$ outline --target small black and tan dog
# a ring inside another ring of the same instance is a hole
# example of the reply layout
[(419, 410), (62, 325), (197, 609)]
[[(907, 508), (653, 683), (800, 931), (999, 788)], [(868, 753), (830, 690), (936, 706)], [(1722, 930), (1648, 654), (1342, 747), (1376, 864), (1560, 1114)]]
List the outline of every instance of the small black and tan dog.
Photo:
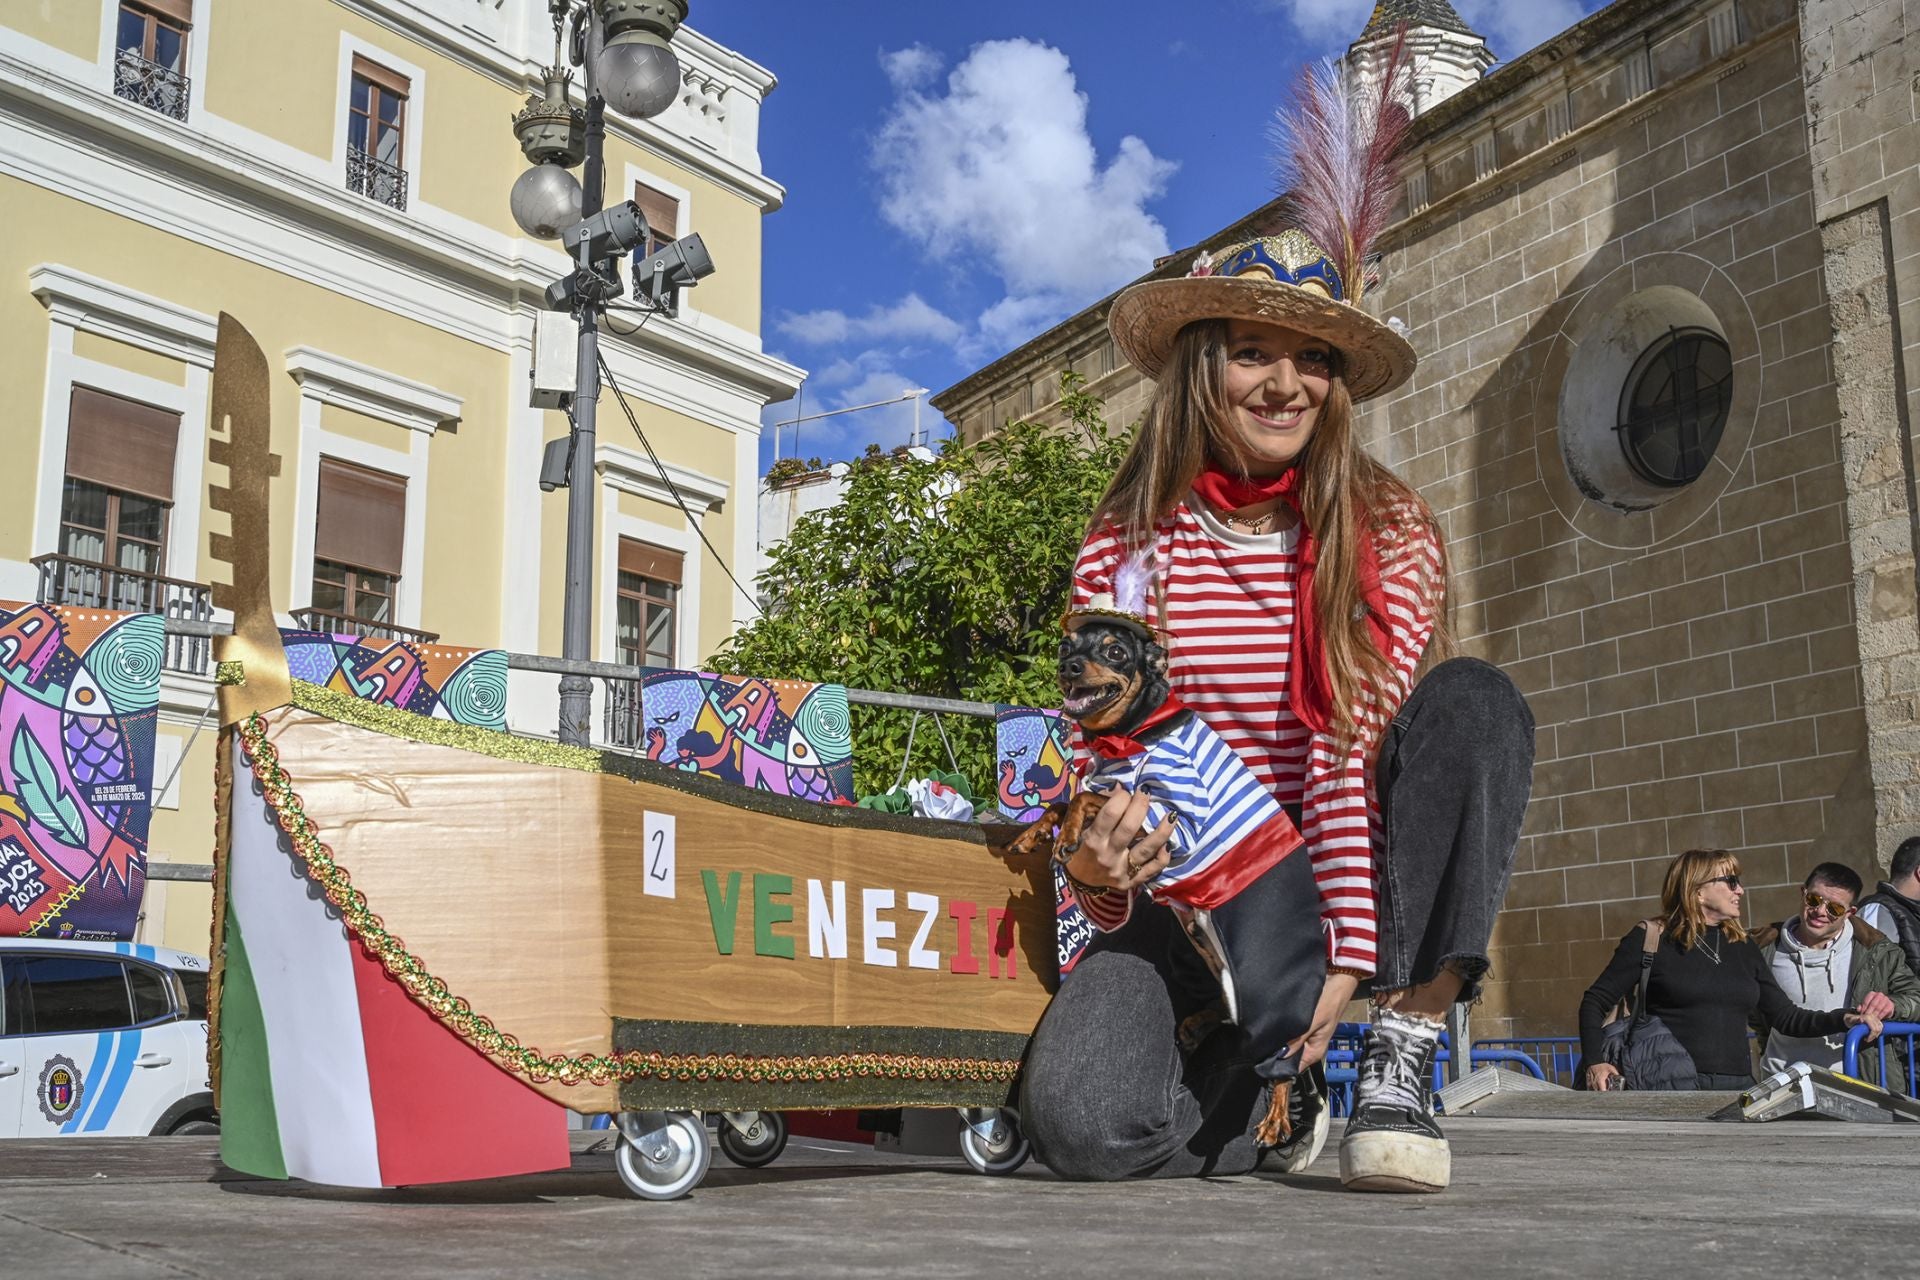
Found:
[[(1088, 740), (1104, 735), (1130, 737), (1165, 704), (1170, 694), (1167, 652), (1144, 627), (1120, 618), (1086, 617), (1061, 640), (1058, 663), (1063, 712), (1079, 724)], [(1078, 849), (1084, 824), (1106, 803), (1105, 792), (1082, 791), (1067, 802), (1051, 805), (1013, 842), (1012, 851), (1023, 853), (1042, 851), (1064, 863), (1061, 851)], [(1178, 725), (1172, 718), (1154, 726), (1169, 732)]]
[[(1220, 1001), (1183, 1019), (1178, 1035), (1191, 1049), (1224, 1020), (1239, 1026), (1257, 1074), (1275, 1084), (1255, 1139), (1265, 1146), (1279, 1145), (1291, 1132), (1292, 1081), (1299, 1067), (1289, 1046), (1310, 1028), (1326, 965), (1318, 896), (1307, 855), (1292, 856), (1303, 841), (1291, 817), (1222, 740), (1174, 696), (1168, 675), (1168, 654), (1142, 618), (1094, 609), (1069, 615), (1058, 658), (1064, 714), (1077, 722), (1099, 766), (1078, 795), (1049, 807), (1010, 846), (1017, 853), (1044, 852), (1063, 865), (1080, 847), (1084, 826), (1107, 802), (1113, 785), (1148, 792), (1175, 821), (1174, 860), (1146, 886), (1169, 907), (1219, 988)], [(1194, 865), (1214, 871), (1211, 883), (1191, 871)]]

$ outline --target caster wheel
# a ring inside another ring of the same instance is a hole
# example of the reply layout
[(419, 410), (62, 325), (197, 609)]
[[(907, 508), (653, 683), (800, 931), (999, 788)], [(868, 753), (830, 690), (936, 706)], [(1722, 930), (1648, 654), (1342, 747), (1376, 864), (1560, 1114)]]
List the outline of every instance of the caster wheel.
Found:
[[(782, 1152), (788, 1141), (788, 1127), (783, 1113), (764, 1111), (723, 1116), (717, 1130), (717, 1141), (720, 1152), (736, 1165), (747, 1168), (761, 1168), (773, 1162)], [(748, 1121), (742, 1129), (733, 1123), (736, 1117)]]
[(1030, 1158), (1031, 1146), (1019, 1128), (1017, 1113), (1008, 1109), (981, 1109), (964, 1113), (960, 1137), (961, 1152), (967, 1161), (977, 1172), (997, 1176), (1009, 1174), (1021, 1167)]
[(664, 1201), (682, 1198), (703, 1180), (711, 1164), (711, 1151), (705, 1126), (696, 1114), (680, 1112), (623, 1113), (619, 1117), (620, 1138), (615, 1151), (615, 1165), (623, 1183), (632, 1194), (643, 1199)]

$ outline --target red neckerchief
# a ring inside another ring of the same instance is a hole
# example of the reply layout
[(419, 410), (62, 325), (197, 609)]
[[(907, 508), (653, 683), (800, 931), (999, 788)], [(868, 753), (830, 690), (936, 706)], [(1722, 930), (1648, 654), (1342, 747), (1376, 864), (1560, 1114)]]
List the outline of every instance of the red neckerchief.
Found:
[[(1288, 673), (1289, 704), (1295, 715), (1311, 733), (1327, 733), (1333, 722), (1333, 699), (1316, 610), (1311, 606), (1319, 540), (1304, 518), (1298, 492), (1301, 469), (1295, 465), (1275, 478), (1252, 478), (1228, 473), (1211, 458), (1192, 484), (1195, 492), (1218, 510), (1229, 512), (1278, 497), (1298, 516), (1298, 574)], [(1362, 597), (1367, 609), (1369, 631), (1380, 654), (1388, 654), (1389, 634), (1377, 550), (1370, 537), (1359, 542), (1359, 574)]]
[(1091, 751), (1107, 759), (1121, 759), (1144, 753), (1148, 748), (1137, 740), (1137, 736), (1152, 727), (1167, 721), (1186, 709), (1181, 700), (1170, 692), (1164, 702), (1139, 725), (1133, 730), (1133, 736), (1120, 734), (1104, 734), (1093, 737), (1088, 744)]

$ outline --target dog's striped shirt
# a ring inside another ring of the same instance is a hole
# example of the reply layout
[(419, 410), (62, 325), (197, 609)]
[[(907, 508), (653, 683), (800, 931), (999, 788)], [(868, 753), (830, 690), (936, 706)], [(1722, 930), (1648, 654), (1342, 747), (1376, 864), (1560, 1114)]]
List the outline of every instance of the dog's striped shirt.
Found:
[[(1189, 709), (1182, 709), (1160, 726), (1137, 754), (1098, 760), (1084, 784), (1088, 790), (1105, 791), (1117, 786), (1150, 795), (1147, 823), (1151, 830), (1171, 816), (1170, 864), (1146, 886), (1156, 900), (1207, 909), (1220, 905), (1303, 843), (1300, 834), (1278, 801), (1214, 730)], [(1090, 920), (1105, 931), (1119, 927), (1130, 914), (1131, 895), (1110, 894), (1081, 903)]]
[[(1357, 710), (1361, 737), (1344, 753), (1330, 735), (1312, 735), (1288, 708), (1287, 675), (1297, 576), (1297, 539), (1292, 531), (1255, 536), (1228, 529), (1192, 495), (1158, 526), (1159, 592), (1164, 589), (1173, 691), (1212, 727), (1280, 804), (1301, 807), (1301, 827), (1315, 875), (1333, 963), (1372, 974), (1376, 966), (1377, 880), (1373, 843), (1378, 821), (1370, 764), (1378, 738), (1411, 689), (1412, 675), (1431, 635), (1440, 592), (1440, 548), (1414, 513), (1390, 520), (1376, 537), (1389, 625), (1390, 687), (1369, 693)], [(1106, 528), (1089, 539), (1076, 563), (1072, 602), (1084, 606), (1095, 593), (1109, 590), (1123, 548), (1117, 533)]]

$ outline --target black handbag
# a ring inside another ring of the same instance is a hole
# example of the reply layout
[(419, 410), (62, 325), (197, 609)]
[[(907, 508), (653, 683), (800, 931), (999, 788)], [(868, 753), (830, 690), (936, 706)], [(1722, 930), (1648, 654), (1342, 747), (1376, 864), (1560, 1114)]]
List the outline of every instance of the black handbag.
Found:
[(1603, 1028), (1602, 1060), (1620, 1069), (1624, 1088), (1634, 1091), (1682, 1091), (1694, 1089), (1698, 1073), (1691, 1057), (1660, 1018), (1647, 1012), (1647, 995), (1653, 961), (1659, 945), (1661, 926), (1658, 921), (1645, 921), (1646, 935), (1637, 990), (1630, 1014), (1616, 1017)]

